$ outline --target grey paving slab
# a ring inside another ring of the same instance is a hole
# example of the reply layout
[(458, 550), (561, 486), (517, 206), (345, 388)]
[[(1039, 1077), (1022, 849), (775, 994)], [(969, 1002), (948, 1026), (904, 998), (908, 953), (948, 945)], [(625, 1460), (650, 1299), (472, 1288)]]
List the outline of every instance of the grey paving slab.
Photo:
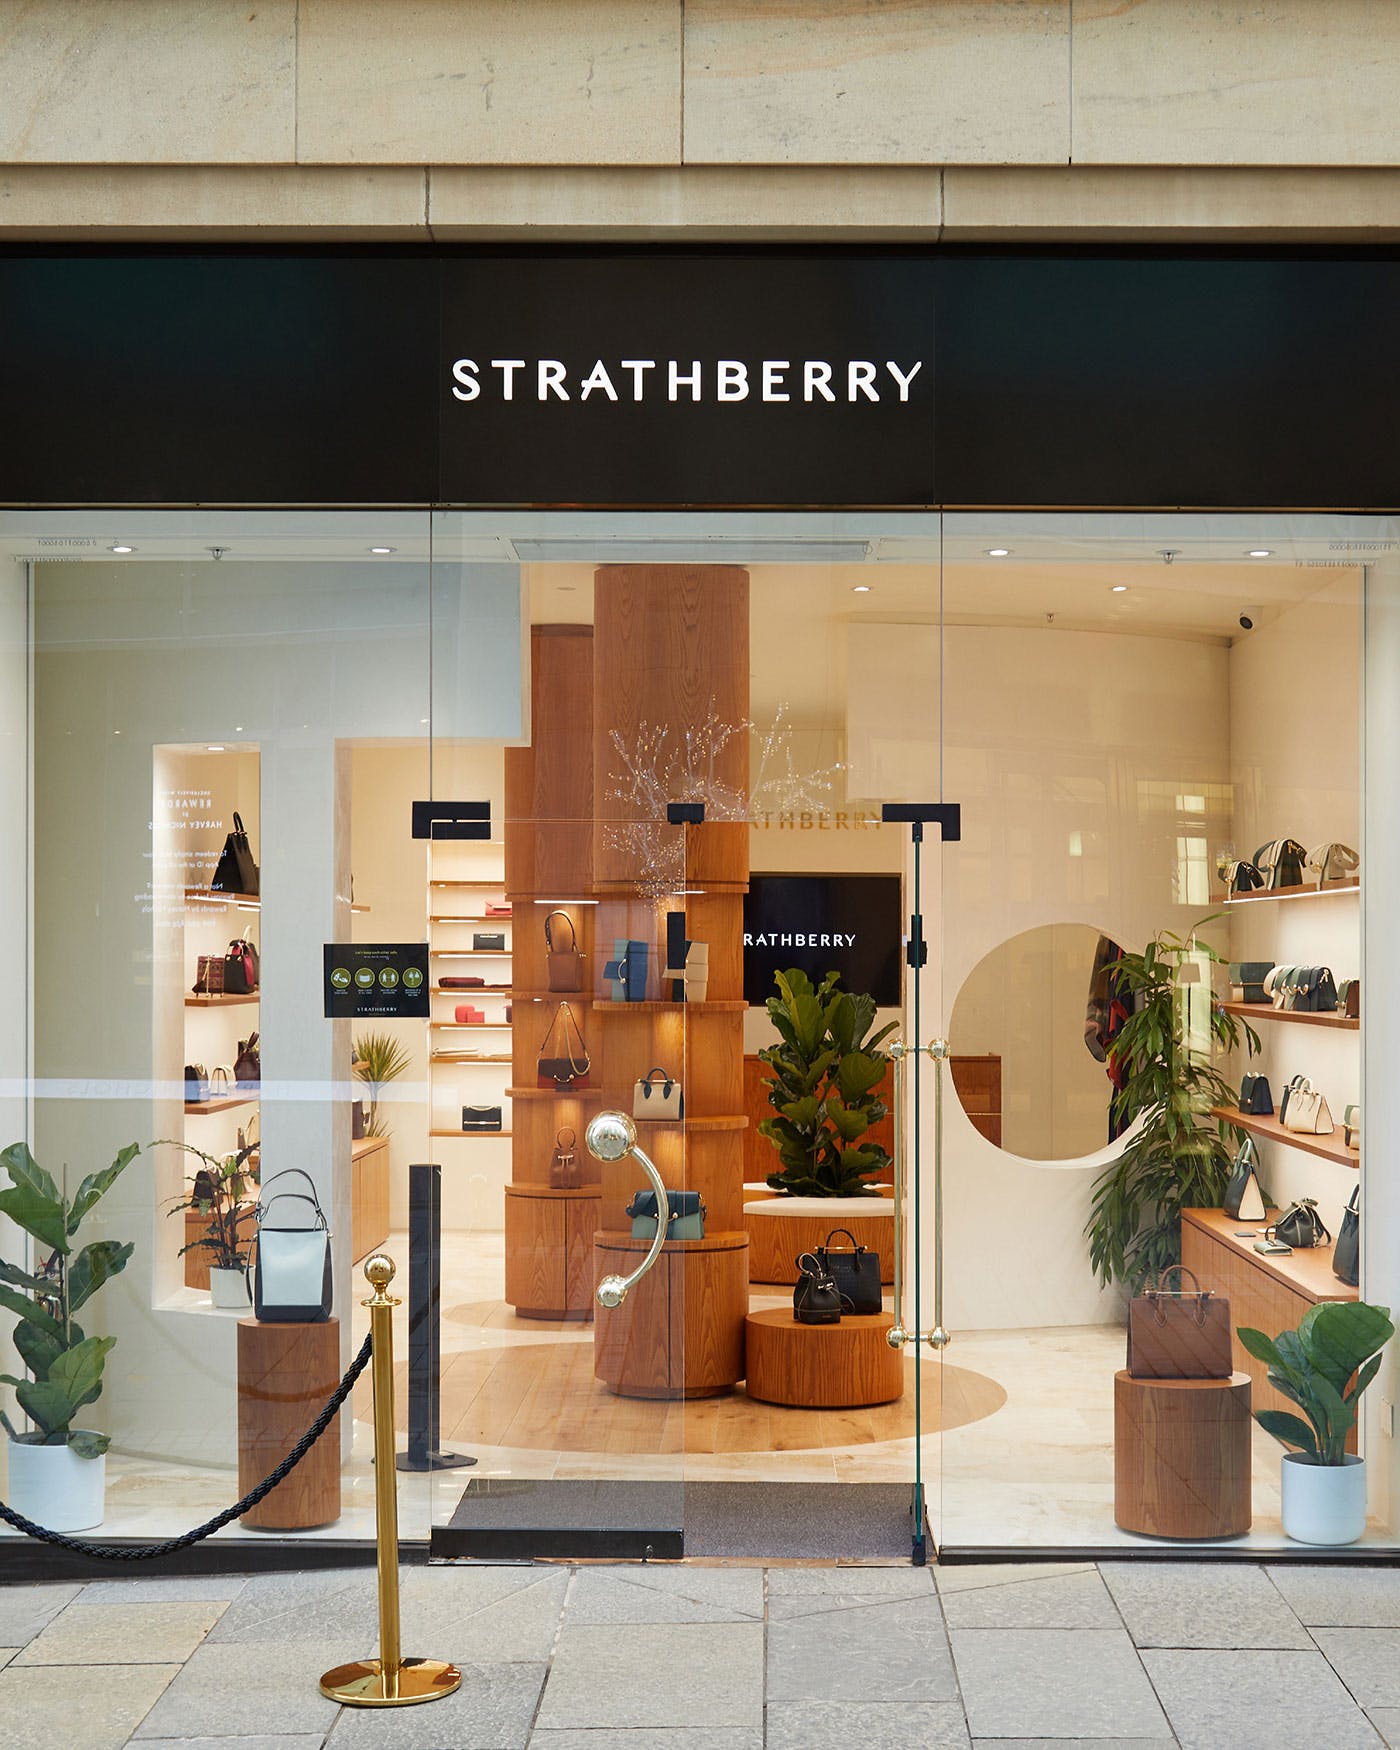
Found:
[(689, 1567), (662, 1568), (647, 1563), (622, 1567), (580, 1568), (574, 1575), (567, 1597), (566, 1616), (571, 1623), (618, 1623), (761, 1620), (764, 1609), (762, 1570)]
[(1118, 1610), (1098, 1573), (1091, 1571), (1027, 1579), (1017, 1582), (956, 1591), (942, 1596), (943, 1612), (949, 1628), (1087, 1628), (1116, 1629), (1122, 1627)]
[(621, 1635), (609, 1625), (571, 1624), (566, 1621), (560, 1632), (537, 1723), (543, 1729), (674, 1727), (694, 1725), (698, 1706), (710, 1727), (761, 1726), (763, 1703), (763, 1629), (759, 1623), (694, 1623), (653, 1625), (642, 1635)]
[(20, 1648), (41, 1631), (56, 1614), (78, 1596), (82, 1589), (81, 1585), (61, 1583), (6, 1586), (0, 1587), (0, 1645)]
[(88, 1582), (82, 1589), (80, 1601), (85, 1604), (115, 1604), (204, 1601), (231, 1601), (247, 1583), (247, 1575), (211, 1575), (206, 1577), (195, 1576)]
[(1400, 1569), (1355, 1566), (1317, 1567), (1290, 1565), (1271, 1566), (1267, 1571), (1271, 1581), (1304, 1625), (1315, 1626), (1400, 1627)]
[(861, 1568), (851, 1566), (815, 1569), (779, 1569), (767, 1571), (769, 1621), (780, 1621), (884, 1602), (921, 1601), (933, 1605), (936, 1591), (929, 1568)]
[(936, 1702), (957, 1700), (957, 1686), (937, 1604), (932, 1597), (847, 1604), (836, 1618), (805, 1616), (769, 1622), (767, 1676), (769, 1701), (852, 1702)]
[(19, 1649), (15, 1648), (0, 1648), (0, 1669), (10, 1663)]
[(1100, 1571), (1134, 1641), (1140, 1647), (1219, 1648), (1310, 1648), (1311, 1637), (1262, 1569), (1257, 1567), (1201, 1563), (1104, 1563)]
[(83, 1666), (93, 1664), (159, 1664), (184, 1661), (203, 1640), (225, 1606), (217, 1602), (179, 1602), (89, 1605), (81, 1599), (66, 1607), (15, 1657), (14, 1664)]
[(939, 1565), (932, 1569), (939, 1592), (946, 1595), (954, 1592), (1017, 1582), (1028, 1579), (1039, 1579), (1095, 1571), (1093, 1562), (1075, 1563), (1008, 1563), (962, 1564), (946, 1567)]
[(982, 1738), (972, 1740), (972, 1750), (1165, 1750), (1174, 1740), (1135, 1738), (1131, 1739), (1090, 1737), (1092, 1738), (1044, 1738), (1032, 1739)]
[(961, 1629), (950, 1632), (952, 1652), (973, 1737), (1136, 1737), (1170, 1739), (1169, 1728), (1125, 1629)]
[(1400, 1706), (1400, 1629), (1382, 1628), (1316, 1628), (1313, 1637), (1324, 1656), (1362, 1707)]
[(969, 1750), (969, 1740), (961, 1705), (955, 1702), (931, 1703), (909, 1702), (842, 1702), (835, 1714), (829, 1703), (796, 1702), (770, 1702), (767, 1712), (766, 1750), (815, 1750), (815, 1746), (858, 1746), (860, 1750)]
[(545, 1665), (510, 1664), (463, 1666), (461, 1689), (443, 1701), (395, 1710), (344, 1708), (327, 1741), (327, 1750), (463, 1750), (525, 1750), (546, 1670)]
[(321, 1750), (325, 1738), (320, 1732), (311, 1734), (271, 1735), (264, 1734), (251, 1736), (150, 1739), (141, 1739), (142, 1750)]
[(196, 1650), (137, 1730), (137, 1739), (258, 1735), (273, 1721), (287, 1734), (326, 1733), (336, 1716), (338, 1706), (320, 1695), (317, 1685), (324, 1671), (366, 1655), (368, 1649), (358, 1638), (323, 1642), (270, 1641), (240, 1650), (207, 1641)]
[(529, 1741), (530, 1750), (764, 1750), (764, 1735), (761, 1727), (732, 1728), (671, 1728), (610, 1730), (605, 1732), (591, 1729), (535, 1730)]
[(1376, 1750), (1382, 1741), (1321, 1654), (1284, 1650), (1158, 1649), (1145, 1651), (1141, 1656), (1183, 1750), (1349, 1750)]
[(1389, 1748), (1400, 1747), (1400, 1708), (1380, 1707), (1367, 1710), (1369, 1719)]
[(6, 1667), (0, 1674), (0, 1713), (6, 1750), (93, 1750), (120, 1750), (178, 1672), (178, 1665), (89, 1666), (81, 1675), (85, 1694), (93, 1700), (75, 1706), (75, 1672), (70, 1668), (54, 1666)]

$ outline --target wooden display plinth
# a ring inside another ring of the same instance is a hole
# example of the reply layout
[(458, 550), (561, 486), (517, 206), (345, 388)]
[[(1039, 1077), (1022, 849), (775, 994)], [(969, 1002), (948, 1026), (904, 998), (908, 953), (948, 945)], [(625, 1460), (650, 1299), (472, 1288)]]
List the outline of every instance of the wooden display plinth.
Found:
[[(751, 1282), (791, 1285), (797, 1283), (796, 1257), (823, 1245), (834, 1229), (845, 1228), (858, 1243), (879, 1255), (882, 1283), (892, 1283), (894, 1259), (893, 1198), (857, 1200), (882, 1209), (882, 1213), (846, 1213), (850, 1206), (848, 1200), (769, 1198), (752, 1199), (762, 1206), (758, 1209), (744, 1208), (744, 1225), (750, 1239), (749, 1260)], [(833, 1242), (837, 1246), (849, 1245), (843, 1234)], [(829, 1201), (839, 1207), (830, 1211), (819, 1206)]]
[(593, 1317), (594, 1255), (593, 1243), (599, 1220), (602, 1186), (595, 1184), (572, 1189), (552, 1189), (548, 1186), (512, 1185), (505, 1186), (505, 1298), (520, 1317), (556, 1321), (585, 1321)]
[[(594, 1375), (618, 1395), (645, 1398), (694, 1398), (716, 1395), (735, 1385), (744, 1375), (744, 1321), (748, 1303), (747, 1238), (742, 1232), (715, 1232), (695, 1241), (668, 1241), (654, 1267), (632, 1289), (617, 1309), (596, 1311)], [(611, 1273), (627, 1274), (638, 1265), (650, 1242), (617, 1232), (604, 1232), (595, 1241), (597, 1279)]]
[[(238, 1321), (238, 1484), (240, 1497), (258, 1484), (295, 1446), (335, 1390), (341, 1375), (338, 1319), (313, 1323), (261, 1323), (251, 1318)], [(339, 1414), (295, 1470), (242, 1518), (243, 1525), (266, 1530), (301, 1530), (329, 1524), (341, 1516)]]
[(813, 1326), (797, 1323), (788, 1307), (751, 1312), (746, 1318), (746, 1389), (749, 1397), (772, 1404), (806, 1408), (841, 1409), (861, 1408), (893, 1402), (904, 1394), (904, 1371), (901, 1351), (890, 1346), (886, 1337), (894, 1322), (891, 1314), (845, 1315), (837, 1325)]
[(1207, 1539), (1237, 1536), (1251, 1529), (1251, 1382), (1247, 1374), (1235, 1373), (1225, 1380), (1136, 1380), (1124, 1369), (1115, 1374), (1115, 1522), (1121, 1529), (1163, 1538)]

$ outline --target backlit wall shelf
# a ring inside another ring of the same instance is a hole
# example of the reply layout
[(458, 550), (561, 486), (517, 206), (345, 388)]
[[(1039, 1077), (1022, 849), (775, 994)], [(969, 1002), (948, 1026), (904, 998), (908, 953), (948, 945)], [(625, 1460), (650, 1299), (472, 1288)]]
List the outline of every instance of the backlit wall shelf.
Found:
[(1261, 890), (1243, 894), (1227, 895), (1223, 903), (1230, 906), (1235, 905), (1312, 900), (1359, 892), (1361, 884), (1359, 878), (1329, 883), (1322, 887), (1299, 886), (1274, 890)]
[[(503, 1129), (465, 1131), (442, 1124), (441, 1118), (463, 1104), (494, 1104), (504, 1100), (512, 1059), (509, 1044), (513, 1026), (503, 1013), (487, 1013), (482, 1021), (460, 1022), (453, 1019), (453, 1005), (475, 1004), (482, 999), (510, 999), (511, 989), (507, 968), (476, 966), (481, 960), (511, 962), (513, 948), (478, 948), (464, 944), (460, 931), (469, 925), (478, 933), (499, 932), (509, 944), (513, 919), (511, 912), (486, 912), (488, 898), (504, 895), (504, 876), (448, 876), (435, 873), (430, 863), (427, 908), (430, 960), (434, 968), (430, 983), (433, 1011), (429, 1025), (430, 1047), (427, 1054), (430, 1108), (430, 1137), (493, 1140), (510, 1135), (510, 1111), (503, 1106)], [(481, 975), (485, 982), (469, 985), (443, 984), (448, 964), (465, 966), (462, 976)], [(467, 1050), (462, 1036), (474, 1032), (488, 1035), (492, 1050)], [(430, 858), (440, 853), (436, 840), (429, 847)]]
[(244, 1005), (256, 1005), (260, 1000), (258, 992), (244, 994), (226, 993), (194, 994), (185, 994), (184, 1005), (189, 1008), (211, 1008)]
[(1277, 1009), (1270, 1004), (1260, 1004), (1226, 1001), (1221, 1006), (1225, 1012), (1242, 1017), (1251, 1022), (1274, 1022), (1309, 1025), (1356, 1031), (1360, 1029), (1360, 1019), (1346, 1017), (1333, 1011), (1312, 1012)]
[(1275, 1117), (1245, 1114), (1232, 1107), (1212, 1107), (1210, 1115), (1261, 1139), (1291, 1147), (1347, 1167), (1360, 1168), (1360, 1151), (1337, 1140), (1344, 1134), (1340, 1126), (1330, 1135), (1311, 1135), (1287, 1130)]

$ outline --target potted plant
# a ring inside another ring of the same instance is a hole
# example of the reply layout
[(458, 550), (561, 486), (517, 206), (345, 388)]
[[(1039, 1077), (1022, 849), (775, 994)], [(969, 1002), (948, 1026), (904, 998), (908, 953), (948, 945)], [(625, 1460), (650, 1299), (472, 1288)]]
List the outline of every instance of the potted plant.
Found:
[(116, 1339), (88, 1335), (74, 1317), (104, 1283), (121, 1272), (135, 1249), (132, 1244), (103, 1238), (74, 1249), (81, 1222), (140, 1151), (136, 1143), (123, 1148), (109, 1166), (84, 1178), (70, 1201), (21, 1141), (0, 1152), (10, 1182), (0, 1194), (0, 1211), (34, 1239), (45, 1260), (32, 1272), (0, 1259), (0, 1304), (17, 1317), (11, 1336), (29, 1377), (0, 1375), (0, 1382), (14, 1387), (19, 1406), (35, 1425), (32, 1432), (19, 1433), (3, 1410), (0, 1417), (9, 1439), (9, 1499), (16, 1511), (59, 1531), (84, 1530), (101, 1523), (104, 1511), (106, 1434), (74, 1426), (76, 1416), (101, 1394), (105, 1359)]
[(247, 1274), (255, 1216), (255, 1203), (247, 1198), (255, 1177), (247, 1164), (257, 1145), (243, 1147), (234, 1154), (219, 1158), (185, 1142), (168, 1141), (158, 1145), (178, 1147), (202, 1162), (183, 1194), (172, 1202), (168, 1214), (196, 1213), (205, 1225), (205, 1232), (179, 1249), (180, 1258), (195, 1250), (209, 1253), (210, 1293), (215, 1308), (246, 1311), (250, 1303)]
[(1126, 952), (1109, 967), (1129, 992), (1131, 1011), (1110, 1048), (1109, 1063), (1121, 1078), (1113, 1100), (1114, 1114), (1124, 1135), (1121, 1154), (1094, 1183), (1087, 1234), (1093, 1271), (1104, 1284), (1117, 1280), (1133, 1291), (1180, 1259), (1180, 1225), (1182, 1208), (1220, 1206), (1242, 1132), (1212, 1116), (1212, 1110), (1237, 1104), (1237, 1093), (1214, 1064), (1213, 1056), (1239, 1048), (1242, 1037), (1250, 1055), (1259, 1048), (1259, 1036), (1247, 1023), (1242, 1027), (1207, 990), (1207, 1042), (1193, 1036), (1187, 992), (1200, 988), (1197, 955), (1215, 967), (1222, 958), (1196, 934), (1215, 919), (1206, 917), (1184, 939), (1163, 931), (1139, 954)]
[(839, 991), (839, 973), (828, 973), (817, 988), (800, 969), (774, 974), (779, 994), (767, 999), (767, 1011), (781, 1042), (757, 1053), (770, 1072), (768, 1097), (778, 1116), (763, 1120), (758, 1129), (774, 1146), (783, 1165), (766, 1180), (773, 1189), (791, 1196), (845, 1197), (877, 1194), (871, 1182), (891, 1163), (883, 1146), (860, 1139), (888, 1112), (878, 1093), (890, 1059), (878, 1046), (898, 1026), (893, 1021), (871, 1036), (877, 1008), (872, 996)]
[(368, 1097), (364, 1128), (364, 1136), (387, 1136), (390, 1130), (378, 1111), (383, 1087), (406, 1072), (411, 1062), (409, 1051), (396, 1039), (387, 1033), (375, 1032), (359, 1037), (353, 1041), (355, 1075), (367, 1085)]
[(1364, 1534), (1366, 1522), (1366, 1480), (1364, 1459), (1345, 1451), (1348, 1435), (1356, 1422), (1358, 1399), (1380, 1369), (1383, 1348), (1395, 1332), (1387, 1308), (1360, 1302), (1317, 1303), (1306, 1312), (1295, 1329), (1271, 1339), (1258, 1329), (1239, 1328), (1238, 1337), (1249, 1353), (1267, 1364), (1269, 1382), (1304, 1412), (1302, 1417), (1275, 1408), (1256, 1411), (1256, 1420), (1272, 1435), (1298, 1450), (1284, 1453), (1281, 1469), (1282, 1522), (1285, 1533), (1296, 1541), (1322, 1546), (1354, 1543)]

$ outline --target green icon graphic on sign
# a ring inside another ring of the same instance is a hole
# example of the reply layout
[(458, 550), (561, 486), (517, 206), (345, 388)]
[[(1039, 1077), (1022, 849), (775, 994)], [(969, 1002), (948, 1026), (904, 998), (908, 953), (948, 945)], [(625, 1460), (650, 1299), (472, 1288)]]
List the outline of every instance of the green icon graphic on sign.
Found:
[(368, 990), (374, 987), (376, 980), (374, 969), (367, 967), (357, 969), (354, 976), (356, 986), (362, 990)]
[(424, 982), (424, 975), (421, 968), (414, 966), (410, 966), (404, 970), (402, 977), (404, 988), (418, 990)]
[(391, 966), (386, 966), (379, 971), (378, 978), (379, 985), (386, 990), (392, 990), (398, 986), (400, 976), (398, 970)]
[(332, 971), (330, 981), (335, 990), (349, 990), (351, 983), (351, 975), (348, 969), (344, 967), (335, 967)]

